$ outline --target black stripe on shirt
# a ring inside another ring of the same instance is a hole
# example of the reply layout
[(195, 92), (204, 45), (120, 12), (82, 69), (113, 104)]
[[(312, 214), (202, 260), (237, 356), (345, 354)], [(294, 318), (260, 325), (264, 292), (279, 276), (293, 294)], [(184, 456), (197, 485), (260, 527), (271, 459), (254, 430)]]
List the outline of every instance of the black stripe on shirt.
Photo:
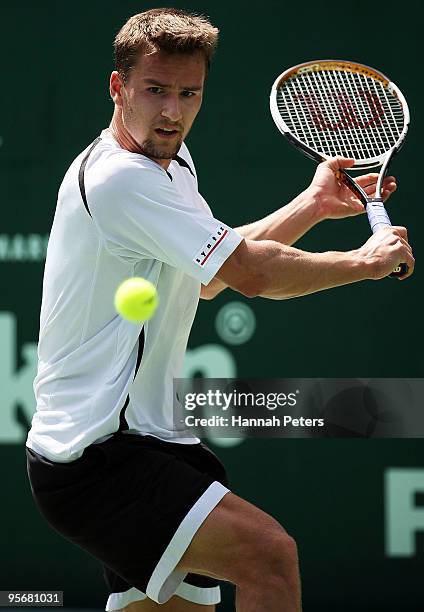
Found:
[[(138, 352), (135, 371), (134, 376), (134, 380), (138, 372), (141, 362), (144, 350), (145, 339), (144, 324), (141, 330), (138, 341)], [(126, 409), (128, 406), (130, 398), (129, 392), (123, 406), (120, 412), (119, 427), (116, 433), (124, 431), (130, 429), (127, 420), (126, 422), (125, 413)]]
[(187, 168), (193, 177), (195, 178), (195, 175), (188, 163), (181, 157), (177, 155), (173, 158), (180, 166)]
[(78, 179), (81, 196), (85, 207), (89, 215), (91, 216), (91, 213), (89, 209), (86, 196), (85, 185), (85, 180), (84, 175), (89, 156), (101, 139), (101, 137), (97, 137), (84, 157), (81, 163), (80, 168), (78, 174)]

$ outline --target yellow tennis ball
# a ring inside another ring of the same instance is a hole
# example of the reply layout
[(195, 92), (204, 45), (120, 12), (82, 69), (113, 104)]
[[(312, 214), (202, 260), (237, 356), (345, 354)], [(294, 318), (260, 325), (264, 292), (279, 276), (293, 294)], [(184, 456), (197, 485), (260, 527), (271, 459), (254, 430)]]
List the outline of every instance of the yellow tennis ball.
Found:
[(118, 288), (115, 294), (114, 303), (117, 312), (125, 319), (135, 323), (146, 321), (152, 317), (158, 305), (158, 296), (155, 286), (149, 281), (140, 277), (133, 277), (124, 281)]

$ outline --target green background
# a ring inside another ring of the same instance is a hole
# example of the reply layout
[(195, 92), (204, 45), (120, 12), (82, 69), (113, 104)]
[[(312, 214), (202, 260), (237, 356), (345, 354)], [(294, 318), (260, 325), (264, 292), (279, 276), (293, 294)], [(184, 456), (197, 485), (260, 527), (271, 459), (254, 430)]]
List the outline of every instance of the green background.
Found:
[[(190, 348), (220, 342), (212, 322), (221, 306), (233, 299), (247, 302), (256, 315), (257, 331), (249, 343), (230, 347), (240, 377), (423, 377), (421, 260), (423, 247), (419, 144), (422, 134), (421, 84), (417, 80), (422, 35), (419, 20), (401, 8), (414, 4), (387, 2), (382, 6), (364, 1), (352, 1), (347, 5), (324, 2), (198, 2), (173, 2), (174, 6), (207, 14), (221, 30), (220, 44), (207, 85), (203, 108), (187, 141), (198, 171), (200, 190), (218, 218), (234, 226), (258, 219), (291, 199), (309, 184), (315, 165), (291, 148), (278, 133), (268, 111), (269, 90), (277, 75), (291, 65), (312, 59), (333, 58), (358, 60), (388, 74), (407, 96), (411, 114), (411, 127), (404, 149), (392, 166), (400, 185), (388, 208), (394, 223), (407, 226), (417, 261), (416, 275), (404, 283), (391, 280), (356, 284), (299, 299), (280, 302), (247, 299), (227, 291), (211, 302), (201, 302), (190, 340)], [(228, 468), (235, 492), (275, 516), (299, 542), (305, 611), (390, 610), (418, 611), (424, 609), (422, 588), (423, 537), (418, 536), (415, 557), (389, 560), (384, 554), (383, 471), (388, 467), (424, 467), (421, 440), (251, 440), (233, 448), (213, 448)], [(71, 2), (14, 3), (2, 7), (2, 72), (0, 172), (2, 200), (1, 234), (48, 234), (52, 222), (58, 186), (71, 160), (109, 124), (112, 108), (108, 93), (113, 37), (128, 16), (163, 2)], [(53, 532), (38, 514), (28, 491), (22, 443), (0, 445), (2, 488), (0, 589), (63, 589), (67, 606), (102, 608), (107, 593), (97, 563)], [(15, 313), (17, 320), (17, 369), (22, 365), (18, 347), (37, 340), (44, 263), (2, 263), (1, 311)], [(364, 216), (348, 220), (328, 221), (313, 229), (297, 246), (311, 251), (346, 250), (360, 246), (369, 236), (368, 220)], [(233, 610), (231, 587), (225, 584), (220, 611)], [(25, 420), (16, 405), (16, 418), (22, 422), (22, 441), (25, 437)]]

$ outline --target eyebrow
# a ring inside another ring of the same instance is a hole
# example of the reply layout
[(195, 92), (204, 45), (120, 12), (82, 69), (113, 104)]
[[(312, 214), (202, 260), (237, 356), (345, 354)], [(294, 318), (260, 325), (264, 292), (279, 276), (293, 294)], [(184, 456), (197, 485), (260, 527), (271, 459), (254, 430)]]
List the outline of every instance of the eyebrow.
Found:
[[(157, 81), (153, 79), (147, 78), (142, 78), (141, 80), (146, 83), (155, 86), (159, 87), (164, 89), (169, 87), (169, 85), (162, 84)], [(200, 91), (202, 90), (202, 86), (195, 85), (197, 86), (187, 87), (189, 86), (180, 88), (184, 90), (195, 91)]]

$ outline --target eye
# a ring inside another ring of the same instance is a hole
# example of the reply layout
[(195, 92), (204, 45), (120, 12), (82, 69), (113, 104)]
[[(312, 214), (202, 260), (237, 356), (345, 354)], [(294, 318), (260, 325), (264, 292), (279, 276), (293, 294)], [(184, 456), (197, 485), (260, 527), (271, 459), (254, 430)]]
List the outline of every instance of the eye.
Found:
[(159, 94), (163, 92), (163, 89), (160, 87), (156, 86), (152, 86), (148, 88), (148, 91), (154, 94)]
[(188, 90), (184, 90), (181, 95), (184, 97), (193, 97), (195, 94), (196, 93)]

